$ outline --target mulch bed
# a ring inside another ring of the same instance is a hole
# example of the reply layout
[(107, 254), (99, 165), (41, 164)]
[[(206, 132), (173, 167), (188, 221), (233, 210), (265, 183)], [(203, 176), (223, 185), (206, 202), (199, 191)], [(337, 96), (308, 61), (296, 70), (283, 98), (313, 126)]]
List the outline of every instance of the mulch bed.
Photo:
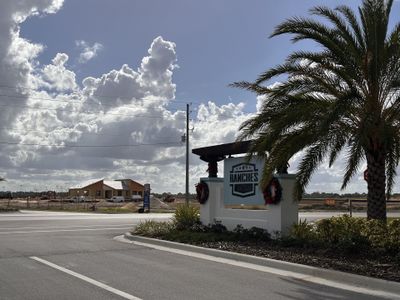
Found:
[(274, 259), (313, 266), (318, 267), (335, 270), (383, 279), (400, 282), (400, 264), (393, 256), (378, 256), (371, 254), (362, 254), (351, 256), (334, 253), (330, 250), (320, 249), (284, 247), (270, 243), (264, 242), (227, 242), (207, 242), (195, 243), (199, 246), (252, 255)]

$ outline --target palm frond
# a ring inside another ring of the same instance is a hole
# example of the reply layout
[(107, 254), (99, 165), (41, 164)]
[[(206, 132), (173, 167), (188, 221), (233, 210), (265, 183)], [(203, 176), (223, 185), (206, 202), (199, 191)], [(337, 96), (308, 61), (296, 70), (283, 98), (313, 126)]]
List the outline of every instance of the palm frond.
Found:
[(347, 186), (351, 178), (358, 172), (358, 168), (361, 160), (363, 159), (364, 155), (363, 149), (360, 143), (356, 142), (350, 146), (348, 153), (346, 168), (346, 170), (341, 188), (341, 190), (344, 190)]
[[(292, 17), (276, 27), (270, 37), (289, 34), (293, 42), (308, 40), (316, 42), (321, 48), (320, 52), (298, 51), (291, 53), (284, 62), (260, 74), (254, 82), (236, 82), (230, 86), (248, 90), (265, 97), (258, 114), (243, 123), (240, 127), (239, 139), (243, 140), (251, 138), (255, 140), (250, 147), (250, 152), (265, 157), (265, 166), (261, 185), (267, 184), (276, 168), (301, 150), (304, 154), (297, 171), (297, 196), (301, 196), (315, 171), (324, 159), (328, 156), (330, 168), (342, 152), (347, 153), (342, 189), (346, 188), (350, 181), (358, 171), (360, 163), (372, 154), (377, 157), (384, 152), (387, 192), (391, 193), (400, 159), (400, 24), (395, 24), (391, 33), (388, 26), (393, 0), (363, 0), (357, 15), (347, 6), (340, 6), (335, 9), (320, 6), (312, 9), (311, 14), (324, 19), (327, 23), (308, 18)], [(287, 78), (278, 84), (271, 85), (271, 81), (279, 76)]]
[(354, 33), (354, 35), (357, 39), (357, 42), (360, 48), (361, 52), (365, 52), (365, 46), (362, 29), (360, 26), (356, 16), (352, 10), (347, 6), (342, 5), (337, 7), (336, 10), (342, 14), (349, 24), (352, 29)]

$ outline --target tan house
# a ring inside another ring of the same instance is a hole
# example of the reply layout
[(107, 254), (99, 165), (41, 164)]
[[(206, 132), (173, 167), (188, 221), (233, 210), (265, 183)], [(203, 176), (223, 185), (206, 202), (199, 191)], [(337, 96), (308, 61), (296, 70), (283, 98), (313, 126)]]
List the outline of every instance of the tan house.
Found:
[(86, 181), (79, 184), (70, 188), (69, 189), (69, 197), (76, 197), (83, 196), (88, 197), (94, 199), (109, 199), (115, 196), (123, 196), (126, 200), (131, 199), (133, 195), (143, 196), (144, 189), (143, 185), (131, 179), (106, 180), (102, 178), (103, 179), (95, 179)]

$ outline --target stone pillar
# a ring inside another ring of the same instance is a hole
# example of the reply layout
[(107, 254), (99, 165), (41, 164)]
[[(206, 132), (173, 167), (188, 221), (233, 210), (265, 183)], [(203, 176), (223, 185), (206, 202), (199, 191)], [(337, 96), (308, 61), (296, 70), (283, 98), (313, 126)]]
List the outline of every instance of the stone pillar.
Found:
[(277, 231), (281, 232), (282, 236), (288, 234), (290, 227), (294, 224), (298, 224), (298, 201), (294, 197), (294, 191), (296, 179), (295, 175), (289, 174), (279, 174), (275, 175), (276, 179), (277, 177), (282, 188), (282, 197), (280, 203), (276, 205), (268, 205), (268, 212), (269, 210), (268, 219), (268, 229), (270, 233)]
[(213, 224), (215, 220), (216, 216), (218, 216), (220, 211), (223, 204), (223, 190), (224, 178), (215, 178), (201, 178), (200, 180), (208, 185), (209, 191), (209, 198), (205, 204), (200, 205), (200, 221), (205, 225)]

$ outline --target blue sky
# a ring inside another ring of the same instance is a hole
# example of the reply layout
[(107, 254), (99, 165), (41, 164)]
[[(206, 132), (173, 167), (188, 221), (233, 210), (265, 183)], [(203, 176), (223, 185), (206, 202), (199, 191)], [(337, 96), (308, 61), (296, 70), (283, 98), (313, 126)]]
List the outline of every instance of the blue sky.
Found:
[[(185, 102), (193, 102), (191, 117), (191, 148), (231, 142), (237, 138), (239, 125), (255, 114), (257, 106), (256, 95), (227, 86), (234, 81), (253, 80), (263, 71), (284, 61), (287, 55), (297, 49), (316, 49), (314, 44), (307, 42), (292, 44), (289, 36), (269, 38), (275, 26), (292, 16), (307, 16), (310, 8), (319, 4), (334, 7), (344, 4), (356, 9), (362, 0), (246, 0), (167, 0), (18, 0), (1, 0), (0, 5), (0, 101), (3, 108), (0, 112), (0, 176), (7, 178), (7, 182), (0, 184), (6, 189), (15, 190), (23, 186), (27, 189), (62, 189), (92, 178), (132, 178), (142, 183), (151, 182), (155, 192), (169, 191), (173, 192), (184, 191), (185, 147), (180, 141), (185, 129)], [(311, 181), (308, 191), (339, 192), (344, 170), (341, 160), (331, 168), (323, 164)], [(197, 157), (190, 156), (190, 191), (201, 176), (206, 176), (207, 165)], [(364, 192), (367, 188), (360, 172), (349, 185), (347, 192)], [(392, 13), (392, 25), (400, 19), (400, 1), (395, 1)], [(291, 172), (294, 172), (301, 155), (293, 157)]]
[[(349, 1), (283, 0), (279, 1), (253, 0), (248, 1), (228, 0), (209, 0), (197, 1), (175, 0), (169, 1), (159, 0), (134, 1), (130, 0), (66, 0), (60, 11), (55, 14), (40, 18), (34, 17), (22, 24), (22, 36), (47, 46), (38, 59), (43, 63), (49, 63), (56, 53), (64, 52), (70, 55), (70, 66), (77, 75), (78, 83), (87, 76), (98, 76), (125, 63), (135, 66), (146, 53), (149, 45), (154, 38), (160, 35), (165, 39), (176, 43), (179, 69), (174, 72), (174, 81), (177, 85), (176, 99), (197, 102), (212, 100), (219, 104), (223, 103), (243, 101), (247, 103), (246, 110), (255, 111), (255, 95), (228, 87), (229, 83), (240, 80), (251, 80), (264, 70), (283, 61), (287, 54), (298, 48), (313, 48), (312, 44), (304, 42), (294, 45), (290, 41), (288, 36), (268, 38), (276, 25), (293, 15), (306, 16), (310, 7), (317, 5), (327, 5), (331, 7), (344, 4), (355, 8), (362, 2), (353, 0)], [(79, 53), (75, 46), (75, 40), (84, 40), (90, 43), (98, 42), (105, 46), (97, 58), (82, 66), (74, 66), (73, 62)], [(399, 4), (395, 4), (394, 11), (399, 10)]]

